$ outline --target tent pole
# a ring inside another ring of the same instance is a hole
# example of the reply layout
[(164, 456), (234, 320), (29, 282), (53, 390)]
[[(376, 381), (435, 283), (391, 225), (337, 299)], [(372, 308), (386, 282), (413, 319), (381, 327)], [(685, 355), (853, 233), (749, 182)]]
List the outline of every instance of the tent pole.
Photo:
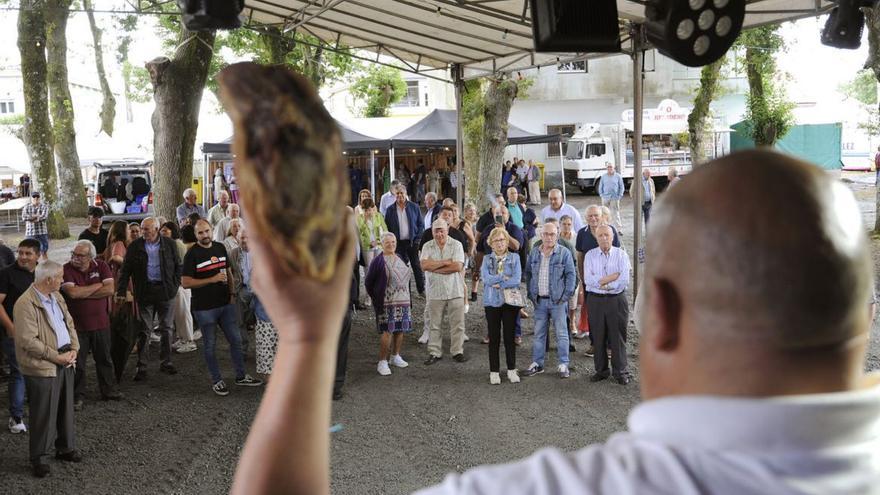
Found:
[(562, 180), (562, 186), (563, 202), (567, 202), (566, 195), (566, 188), (564, 170), (564, 159), (562, 151), (562, 144), (561, 140), (558, 144), (559, 156), (560, 169)]
[(641, 185), (642, 171), (642, 137), (644, 97), (643, 76), (644, 47), (643, 42), (644, 31), (642, 25), (634, 24), (632, 36), (633, 60), (633, 88), (634, 92), (633, 103), (633, 138), (634, 172), (633, 182), (631, 186), (634, 216), (633, 233), (633, 261), (632, 265), (633, 271), (633, 302), (637, 296), (639, 285), (639, 251), (641, 247), (641, 207), (643, 194)]
[(393, 145), (389, 150), (389, 166), (390, 168), (389, 173), (391, 182), (396, 179), (396, 173), (395, 158)]
[(376, 185), (375, 164), (375, 155), (374, 150), (370, 150), (370, 157), (371, 179), (371, 194), (374, 199), (376, 196), (376, 190), (375, 183)]
[(463, 85), (462, 76), (462, 69), (460, 64), (454, 64), (452, 67), (453, 77), (455, 88), (456, 114), (457, 120), (456, 143), (456, 157), (455, 170), (458, 186), (456, 189), (456, 202), (463, 211), (463, 201), (465, 189), (465, 183), (463, 176), (463, 128), (462, 105), (462, 89)]
[(202, 202), (203, 208), (207, 197), (207, 182), (206, 177), (208, 176), (209, 158), (209, 154), (205, 153), (203, 156), (203, 162), (202, 191)]

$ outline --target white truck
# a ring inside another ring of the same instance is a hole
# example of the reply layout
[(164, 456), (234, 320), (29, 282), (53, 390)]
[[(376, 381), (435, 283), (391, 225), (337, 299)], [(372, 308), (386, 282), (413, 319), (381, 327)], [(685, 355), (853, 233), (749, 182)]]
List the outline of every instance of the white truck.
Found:
[[(583, 124), (568, 141), (566, 154), (563, 164), (566, 184), (578, 187), (583, 192), (595, 187), (598, 178), (606, 172), (606, 164), (611, 163), (627, 183), (634, 177), (634, 161), (632, 147), (632, 134), (631, 123), (605, 124), (591, 123)], [(687, 147), (678, 145), (678, 133), (673, 133), (666, 129), (653, 129), (646, 127), (643, 133), (642, 169), (650, 169), (653, 176), (666, 177), (669, 167), (674, 166), (681, 176), (691, 171), (690, 151)]]

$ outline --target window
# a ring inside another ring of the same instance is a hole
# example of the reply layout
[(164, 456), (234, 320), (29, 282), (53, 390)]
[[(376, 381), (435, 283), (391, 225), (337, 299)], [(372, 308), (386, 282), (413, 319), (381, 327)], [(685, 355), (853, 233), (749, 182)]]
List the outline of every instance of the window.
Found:
[(14, 102), (12, 101), (5, 101), (0, 103), (0, 114), (15, 114)]
[[(563, 124), (561, 125), (547, 125), (547, 134), (562, 134), (563, 136), (570, 137), (574, 134), (576, 128), (576, 124)], [(557, 143), (547, 143), (547, 157), (559, 157), (559, 147)], [(562, 154), (566, 156), (567, 142), (562, 142)]]
[(587, 154), (587, 158), (594, 157), (600, 157), (604, 155), (606, 150), (606, 145), (603, 143), (593, 143), (588, 146)]
[(576, 60), (578, 61), (561, 62), (557, 64), (557, 72), (562, 74), (567, 73), (588, 73), (588, 65), (586, 60)]
[(405, 97), (394, 104), (394, 107), (419, 107), (419, 81), (406, 81), (407, 87), (407, 91)]

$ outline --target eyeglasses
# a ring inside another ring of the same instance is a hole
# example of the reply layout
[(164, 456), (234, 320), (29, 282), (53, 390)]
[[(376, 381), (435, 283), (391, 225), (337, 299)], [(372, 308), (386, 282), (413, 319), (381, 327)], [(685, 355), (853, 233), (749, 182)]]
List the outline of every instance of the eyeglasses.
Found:
[(73, 251), (70, 252), (71, 258), (90, 258), (90, 254), (80, 254)]

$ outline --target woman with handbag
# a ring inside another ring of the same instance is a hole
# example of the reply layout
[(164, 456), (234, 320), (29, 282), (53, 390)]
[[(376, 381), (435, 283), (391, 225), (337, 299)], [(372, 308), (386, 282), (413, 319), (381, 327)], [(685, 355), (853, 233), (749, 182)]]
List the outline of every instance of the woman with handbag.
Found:
[(516, 367), (516, 346), (514, 340), (516, 314), (524, 304), (524, 298), (519, 289), (522, 273), (519, 256), (508, 251), (509, 235), (503, 227), (497, 227), (489, 233), (488, 241), (491, 251), (483, 260), (481, 272), (484, 288), (483, 301), (487, 321), (489, 340), (490, 384), (496, 385), (501, 383), (499, 372), (500, 365), (499, 358), (500, 343), (502, 336), (502, 326), (508, 379), (512, 383), (518, 383), (520, 379)]
[(371, 298), (377, 321), (377, 329), (380, 334), (380, 349), (377, 370), (380, 375), (387, 376), (391, 374), (389, 364), (401, 368), (407, 367), (408, 363), (400, 356), (401, 348), (404, 334), (412, 331), (411, 298), (409, 285), (411, 274), (409, 267), (396, 252), (397, 241), (394, 233), (386, 232), (381, 237), (382, 254), (376, 256), (369, 265), (365, 281), (365, 288)]

